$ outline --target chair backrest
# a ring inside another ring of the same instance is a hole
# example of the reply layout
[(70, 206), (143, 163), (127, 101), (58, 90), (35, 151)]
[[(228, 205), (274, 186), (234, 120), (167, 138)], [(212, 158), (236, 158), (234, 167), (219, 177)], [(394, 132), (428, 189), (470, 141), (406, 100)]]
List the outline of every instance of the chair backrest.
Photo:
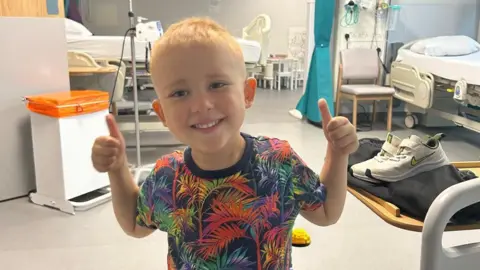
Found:
[(364, 80), (377, 79), (379, 74), (379, 61), (377, 51), (373, 49), (359, 48), (352, 48), (340, 51), (340, 60), (343, 68), (342, 73), (342, 78), (352, 80)]

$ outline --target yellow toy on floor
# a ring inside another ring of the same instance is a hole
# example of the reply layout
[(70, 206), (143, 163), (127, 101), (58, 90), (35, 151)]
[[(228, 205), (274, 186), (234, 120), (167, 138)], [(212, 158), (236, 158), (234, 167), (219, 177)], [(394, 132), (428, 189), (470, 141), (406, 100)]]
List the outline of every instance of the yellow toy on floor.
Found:
[(292, 232), (292, 246), (297, 247), (305, 247), (310, 245), (311, 241), (309, 234), (303, 229), (301, 228), (294, 228)]

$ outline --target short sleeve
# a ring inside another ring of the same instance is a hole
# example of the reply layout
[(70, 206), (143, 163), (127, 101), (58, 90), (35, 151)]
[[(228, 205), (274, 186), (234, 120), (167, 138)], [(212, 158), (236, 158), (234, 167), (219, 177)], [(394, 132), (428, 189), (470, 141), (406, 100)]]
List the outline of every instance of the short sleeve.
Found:
[(292, 174), (292, 182), (294, 190), (294, 197), (300, 208), (300, 210), (307, 211), (312, 211), (322, 207), (326, 199), (327, 193), (326, 187), (320, 182), (319, 175), (309, 168), (306, 164), (292, 148), (291, 152), (292, 154), (291, 158)]
[(173, 205), (171, 186), (175, 174), (173, 169), (169, 166), (161, 166), (161, 162), (157, 162), (157, 166), (152, 171), (141, 186), (137, 200), (136, 215), (136, 223), (140, 226), (167, 231), (167, 227), (171, 220)]
[(147, 227), (153, 229), (157, 229), (158, 227), (157, 223), (155, 219), (155, 215), (152, 212), (155, 206), (153, 202), (153, 197), (155, 186), (155, 182), (156, 174), (154, 169), (147, 178), (143, 183), (140, 188), (139, 193), (137, 200), (136, 217), (136, 221), (137, 225), (139, 225), (143, 227)]

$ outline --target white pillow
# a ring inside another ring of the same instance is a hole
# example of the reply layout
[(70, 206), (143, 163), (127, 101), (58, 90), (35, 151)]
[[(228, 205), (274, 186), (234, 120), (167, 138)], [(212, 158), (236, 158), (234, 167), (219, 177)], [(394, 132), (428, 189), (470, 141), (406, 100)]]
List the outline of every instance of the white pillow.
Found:
[(460, 36), (441, 36), (432, 38), (424, 39), (414, 43), (410, 48), (410, 50), (416, 53), (431, 56), (458, 56), (471, 54), (476, 52), (480, 50), (480, 44), (471, 38), (467, 36), (458, 35)]
[(421, 40), (412, 44), (410, 48), (411, 51), (420, 54), (424, 54), (425, 50), (425, 46), (426, 40)]
[(65, 27), (66, 35), (85, 36), (92, 36), (93, 34), (83, 25), (73, 20), (67, 19), (65, 19)]

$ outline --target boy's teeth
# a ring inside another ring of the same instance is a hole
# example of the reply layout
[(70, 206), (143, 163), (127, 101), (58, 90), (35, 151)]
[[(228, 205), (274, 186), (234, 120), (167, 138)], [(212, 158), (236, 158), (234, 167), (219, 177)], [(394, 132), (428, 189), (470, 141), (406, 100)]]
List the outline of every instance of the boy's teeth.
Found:
[(216, 123), (217, 125), (219, 121), (218, 120), (207, 124), (199, 124), (195, 125), (196, 128), (200, 128), (203, 129), (212, 127), (216, 125)]

